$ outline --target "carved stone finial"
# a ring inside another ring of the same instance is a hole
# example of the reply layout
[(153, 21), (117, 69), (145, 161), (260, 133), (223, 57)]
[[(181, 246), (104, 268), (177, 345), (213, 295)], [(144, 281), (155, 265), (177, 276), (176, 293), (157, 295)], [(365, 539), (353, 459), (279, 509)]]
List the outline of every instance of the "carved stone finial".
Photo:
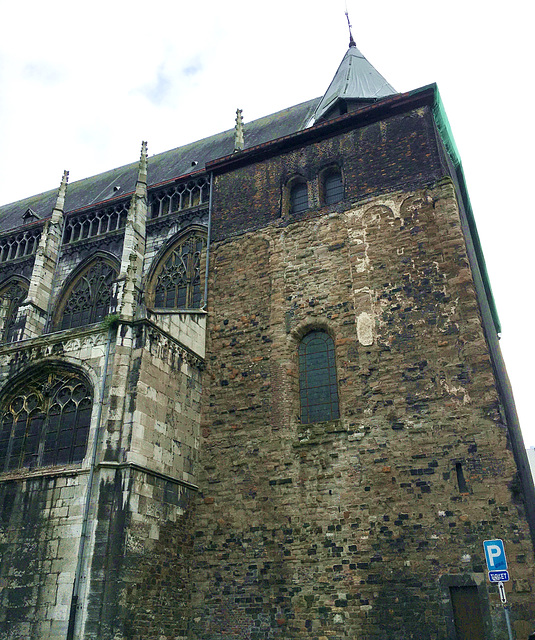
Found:
[(347, 8), (345, 14), (347, 19), (349, 31), (350, 39), (349, 43), (349, 47), (356, 47), (356, 44), (353, 37), (352, 32), (352, 25), (351, 25), (348, 13)]
[(242, 109), (237, 109), (236, 114), (235, 136), (234, 151), (235, 153), (244, 149), (244, 131), (242, 113)]
[(58, 194), (52, 215), (51, 223), (58, 223), (62, 218), (64, 210), (65, 200), (66, 195), (69, 172), (65, 170), (63, 174), (59, 189)]
[(148, 164), (147, 153), (147, 142), (142, 140), (141, 152), (139, 164), (138, 175), (138, 182), (147, 183), (147, 168)]

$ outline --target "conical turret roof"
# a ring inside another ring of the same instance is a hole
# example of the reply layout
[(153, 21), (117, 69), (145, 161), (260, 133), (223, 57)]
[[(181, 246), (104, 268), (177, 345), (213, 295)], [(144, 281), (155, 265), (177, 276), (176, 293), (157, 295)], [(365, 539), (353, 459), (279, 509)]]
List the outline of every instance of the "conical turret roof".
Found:
[(317, 121), (325, 115), (338, 100), (357, 100), (372, 101), (398, 93), (374, 67), (373, 67), (359, 50), (351, 37), (350, 45), (332, 81), (318, 106), (313, 121)]

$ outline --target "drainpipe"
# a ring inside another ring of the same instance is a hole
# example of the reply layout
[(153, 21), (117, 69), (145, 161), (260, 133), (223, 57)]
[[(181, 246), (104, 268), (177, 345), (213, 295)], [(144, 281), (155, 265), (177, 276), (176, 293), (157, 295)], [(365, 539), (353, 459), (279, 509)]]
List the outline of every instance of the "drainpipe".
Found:
[(102, 413), (103, 409), (105, 388), (107, 379), (107, 374), (111, 342), (115, 333), (116, 325), (110, 325), (108, 332), (108, 336), (106, 346), (105, 357), (96, 422), (96, 427), (91, 457), (89, 474), (84, 506), (81, 531), (75, 573), (66, 640), (74, 640), (77, 614), (82, 574), (84, 554), (86, 543), (88, 536), (89, 515), (91, 498), (94, 480), (98, 446), (100, 440), (101, 434)]
[(208, 220), (207, 240), (206, 261), (205, 278), (204, 299), (204, 303), (202, 309), (206, 310), (207, 305), (208, 287), (209, 259), (210, 254), (211, 238), (212, 211), (213, 205), (213, 172), (211, 172), (210, 176), (209, 209)]

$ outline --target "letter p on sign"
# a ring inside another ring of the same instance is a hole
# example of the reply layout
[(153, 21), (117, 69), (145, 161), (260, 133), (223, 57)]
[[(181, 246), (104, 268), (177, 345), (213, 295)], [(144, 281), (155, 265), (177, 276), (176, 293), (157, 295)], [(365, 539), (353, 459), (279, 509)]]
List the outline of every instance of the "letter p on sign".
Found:
[(483, 542), (487, 565), (489, 571), (507, 571), (507, 563), (502, 539), (487, 540)]

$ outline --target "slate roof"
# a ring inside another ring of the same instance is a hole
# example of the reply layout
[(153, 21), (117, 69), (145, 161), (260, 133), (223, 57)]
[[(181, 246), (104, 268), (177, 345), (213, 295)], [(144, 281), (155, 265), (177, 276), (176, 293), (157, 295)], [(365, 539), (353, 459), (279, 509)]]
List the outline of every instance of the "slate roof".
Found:
[[(158, 154), (149, 158), (148, 167), (148, 183), (149, 187), (181, 177), (204, 169), (206, 163), (231, 154), (234, 149), (234, 128), (169, 151)], [(119, 199), (134, 190), (137, 176), (138, 161), (68, 185), (65, 206), (65, 213), (96, 205), (110, 199)], [(306, 127), (321, 98), (317, 98), (294, 106), (245, 124), (245, 149), (296, 133)], [(41, 219), (49, 218), (56, 201), (58, 189), (55, 189), (0, 207), (0, 233), (14, 229), (39, 224), (40, 221), (24, 224), (23, 216), (29, 208)], [(120, 193), (114, 190), (114, 186), (120, 186)], [(192, 166), (193, 161), (197, 162), (196, 166)]]
[(343, 59), (332, 81), (318, 106), (314, 115), (314, 122), (322, 117), (335, 103), (339, 99), (379, 99), (398, 93), (386, 80), (367, 60), (351, 40), (350, 46)]

